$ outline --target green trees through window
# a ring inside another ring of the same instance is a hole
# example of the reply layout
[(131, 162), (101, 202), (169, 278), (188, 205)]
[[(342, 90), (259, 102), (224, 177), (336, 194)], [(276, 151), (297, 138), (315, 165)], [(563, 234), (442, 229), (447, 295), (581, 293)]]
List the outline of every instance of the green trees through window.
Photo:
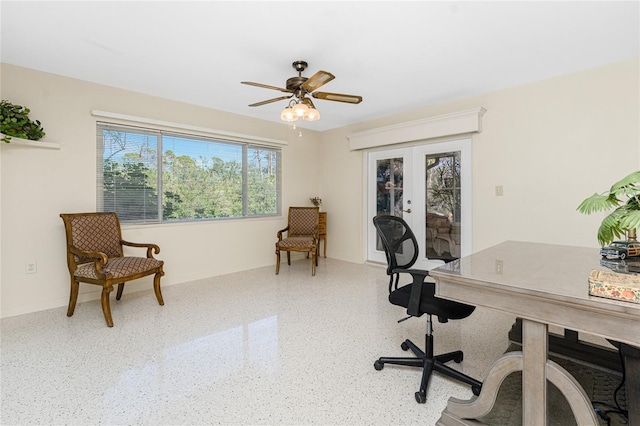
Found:
[[(259, 146), (241, 142), (230, 142), (99, 123), (98, 128), (98, 201), (99, 211), (116, 211), (123, 222), (161, 222), (246, 217), (278, 214), (280, 210), (280, 150), (276, 148)], [(159, 158), (157, 152), (163, 152)]]

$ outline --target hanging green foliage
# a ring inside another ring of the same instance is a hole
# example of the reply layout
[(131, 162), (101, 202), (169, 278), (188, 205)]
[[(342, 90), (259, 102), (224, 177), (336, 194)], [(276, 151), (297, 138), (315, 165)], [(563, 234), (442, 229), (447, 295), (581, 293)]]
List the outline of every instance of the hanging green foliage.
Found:
[(0, 131), (3, 135), (1, 141), (9, 143), (12, 137), (31, 140), (40, 140), (45, 134), (39, 120), (33, 121), (29, 119), (30, 109), (19, 105), (15, 105), (3, 99), (0, 103)]

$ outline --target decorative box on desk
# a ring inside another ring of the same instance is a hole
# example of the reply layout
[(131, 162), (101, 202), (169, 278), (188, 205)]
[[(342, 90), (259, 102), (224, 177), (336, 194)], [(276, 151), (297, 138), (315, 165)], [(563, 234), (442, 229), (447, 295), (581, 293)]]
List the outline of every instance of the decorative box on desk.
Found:
[(605, 271), (597, 270), (591, 270), (589, 277), (589, 295), (624, 301), (640, 304), (640, 275), (634, 274), (628, 274)]

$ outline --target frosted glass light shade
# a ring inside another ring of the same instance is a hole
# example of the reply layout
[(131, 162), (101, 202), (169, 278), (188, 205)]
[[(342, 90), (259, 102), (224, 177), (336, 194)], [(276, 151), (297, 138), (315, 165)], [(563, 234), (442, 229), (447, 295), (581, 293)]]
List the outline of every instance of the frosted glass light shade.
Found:
[(304, 117), (307, 113), (309, 109), (304, 103), (298, 103), (293, 107), (293, 111), (297, 116), (298, 117)]
[(304, 120), (309, 121), (316, 121), (320, 119), (320, 115), (319, 111), (314, 108), (309, 108), (307, 112), (303, 117)]
[(297, 120), (298, 116), (291, 107), (287, 107), (282, 111), (281, 116), (281, 120), (287, 122), (293, 122)]

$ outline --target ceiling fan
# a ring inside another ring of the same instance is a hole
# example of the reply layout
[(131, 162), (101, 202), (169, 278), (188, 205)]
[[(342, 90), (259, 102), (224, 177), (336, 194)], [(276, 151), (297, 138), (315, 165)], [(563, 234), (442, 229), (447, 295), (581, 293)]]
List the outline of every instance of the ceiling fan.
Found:
[(242, 81), (241, 83), (253, 86), (276, 90), (291, 94), (255, 103), (248, 105), (251, 107), (259, 106), (286, 99), (291, 99), (288, 106), (283, 111), (281, 115), (282, 121), (295, 121), (299, 118), (309, 121), (317, 121), (320, 117), (319, 113), (316, 109), (308, 95), (317, 99), (357, 104), (362, 101), (362, 96), (325, 92), (320, 92), (314, 91), (335, 78), (333, 74), (322, 70), (317, 72), (309, 78), (302, 76), (302, 72), (309, 66), (306, 61), (295, 61), (292, 65), (294, 69), (298, 72), (298, 76), (290, 77), (286, 82), (286, 88), (278, 87), (259, 83)]

